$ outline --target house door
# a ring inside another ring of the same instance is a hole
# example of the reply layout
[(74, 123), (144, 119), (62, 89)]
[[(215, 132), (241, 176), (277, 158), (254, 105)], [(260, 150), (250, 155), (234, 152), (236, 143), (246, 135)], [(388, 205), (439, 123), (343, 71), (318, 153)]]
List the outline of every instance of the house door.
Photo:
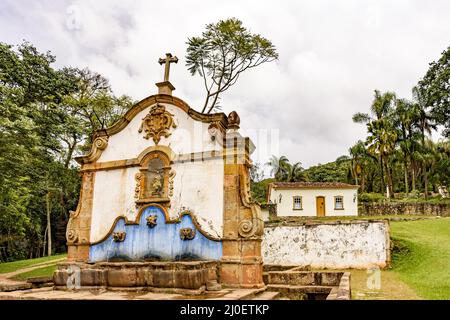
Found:
[(316, 198), (316, 206), (317, 216), (320, 217), (325, 216), (325, 197), (321, 196), (317, 197)]

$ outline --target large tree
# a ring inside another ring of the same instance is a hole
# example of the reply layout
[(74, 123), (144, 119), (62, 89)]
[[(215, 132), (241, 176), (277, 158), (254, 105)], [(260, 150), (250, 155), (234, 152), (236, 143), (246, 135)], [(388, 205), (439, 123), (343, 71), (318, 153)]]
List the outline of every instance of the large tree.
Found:
[(443, 136), (450, 137), (450, 47), (448, 47), (442, 54), (439, 60), (431, 62), (428, 70), (424, 77), (419, 82), (417, 88), (424, 100), (424, 104), (431, 109), (431, 113), (439, 125), (444, 126)]
[(269, 40), (258, 34), (253, 34), (243, 26), (241, 21), (235, 18), (225, 20), (221, 20), (217, 23), (208, 24), (202, 36), (189, 38), (187, 42), (188, 45), (186, 59), (186, 64), (192, 75), (198, 74), (202, 76), (206, 92), (206, 96), (202, 110), (202, 113), (210, 113), (220, 108), (218, 104), (221, 94), (235, 84), (242, 73), (247, 70), (277, 59), (278, 55), (274, 46)]
[(31, 43), (26, 42), (16, 47), (0, 42), (0, 126), (0, 248), (0, 261), (42, 256), (45, 242), (49, 245), (45, 250), (49, 255), (53, 250), (64, 251), (65, 241), (64, 232), (52, 232), (58, 225), (64, 227), (69, 210), (74, 210), (77, 204), (80, 182), (78, 171), (72, 160), (76, 152), (82, 152), (81, 148), (90, 144), (89, 137), (93, 130), (108, 126), (131, 105), (129, 97), (114, 97), (105, 78), (90, 71), (67, 68), (56, 69), (53, 65), (56, 58), (49, 53), (40, 53)]

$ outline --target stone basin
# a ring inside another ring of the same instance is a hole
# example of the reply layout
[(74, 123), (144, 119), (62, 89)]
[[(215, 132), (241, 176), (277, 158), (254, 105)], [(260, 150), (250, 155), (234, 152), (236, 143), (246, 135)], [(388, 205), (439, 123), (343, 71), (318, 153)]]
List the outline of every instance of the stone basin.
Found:
[(152, 262), (102, 262), (92, 263), (70, 262), (59, 263), (53, 277), (54, 284), (57, 289), (67, 290), (68, 289), (89, 289), (102, 288), (112, 290), (142, 290), (147, 291), (153, 289), (158, 289), (187, 290), (188, 293), (195, 294), (202, 294), (206, 289), (207, 285), (217, 280), (218, 263), (214, 261), (156, 261)]

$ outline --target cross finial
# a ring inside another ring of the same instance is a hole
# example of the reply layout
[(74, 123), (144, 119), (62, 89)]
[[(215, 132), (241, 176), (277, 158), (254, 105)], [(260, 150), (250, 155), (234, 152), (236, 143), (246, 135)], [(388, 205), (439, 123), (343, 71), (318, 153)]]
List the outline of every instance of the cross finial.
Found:
[(160, 65), (165, 64), (164, 81), (164, 82), (169, 81), (170, 63), (175, 62), (173, 63), (177, 63), (178, 62), (178, 58), (176, 56), (172, 56), (172, 54), (170, 53), (166, 53), (166, 58), (159, 58), (158, 62), (159, 62)]

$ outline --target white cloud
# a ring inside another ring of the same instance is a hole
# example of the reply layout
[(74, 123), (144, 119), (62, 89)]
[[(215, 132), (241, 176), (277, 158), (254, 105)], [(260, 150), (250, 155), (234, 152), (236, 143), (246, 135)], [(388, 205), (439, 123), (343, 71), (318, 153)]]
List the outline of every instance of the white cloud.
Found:
[[(237, 17), (253, 32), (259, 33), (273, 41), (280, 55), (279, 61), (247, 72), (222, 98), (225, 113), (236, 109), (241, 117), (241, 125), (255, 140), (259, 140), (257, 130), (262, 128), (279, 130), (280, 144), (267, 152), (277, 150), (295, 162), (300, 161), (306, 166), (333, 161), (365, 134), (365, 127), (351, 122), (352, 113), (368, 110), (375, 89), (396, 91), (401, 96), (410, 97), (410, 89), (426, 71), (429, 62), (436, 59), (449, 44), (448, 39), (450, 2), (444, 0), (438, 1), (293, 1), (272, 2), (252, 1), (117, 1), (42, 1), (38, 2), (5, 0), (0, 3), (0, 41), (16, 45), (26, 38), (42, 51), (50, 50), (56, 55), (58, 64), (90, 68), (108, 77), (116, 94), (127, 94), (138, 100), (156, 92), (154, 84), (162, 78), (163, 70), (157, 63), (158, 58), (171, 51), (181, 60), (171, 70), (171, 80), (177, 89), (174, 93), (198, 110), (202, 104), (204, 95), (201, 79), (191, 77), (183, 64), (187, 37), (200, 35), (206, 24), (230, 17)], [(258, 152), (259, 161), (265, 162), (270, 155)]]

